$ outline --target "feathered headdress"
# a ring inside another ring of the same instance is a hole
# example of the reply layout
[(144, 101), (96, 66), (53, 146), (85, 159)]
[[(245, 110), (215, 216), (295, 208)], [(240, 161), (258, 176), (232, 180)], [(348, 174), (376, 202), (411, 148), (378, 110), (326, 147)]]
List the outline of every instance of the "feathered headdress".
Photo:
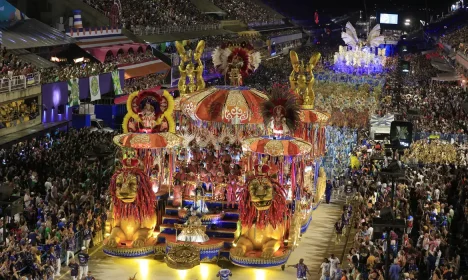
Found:
[(282, 114), (282, 116), (285, 120), (286, 125), (291, 132), (295, 131), (300, 120), (300, 108), (298, 104), (296, 95), (289, 90), (287, 86), (276, 84), (268, 93), (270, 99), (262, 104), (262, 114), (266, 127), (270, 124), (275, 115)]
[[(254, 72), (259, 66), (261, 62), (261, 57), (259, 52), (255, 52), (252, 46), (245, 42), (240, 43), (242, 44), (236, 44), (230, 43), (224, 44), (214, 50), (212, 55), (213, 63), (217, 70), (224, 75), (227, 74), (232, 67), (238, 67), (242, 76), (244, 77)], [(239, 65), (232, 65), (237, 64)]]

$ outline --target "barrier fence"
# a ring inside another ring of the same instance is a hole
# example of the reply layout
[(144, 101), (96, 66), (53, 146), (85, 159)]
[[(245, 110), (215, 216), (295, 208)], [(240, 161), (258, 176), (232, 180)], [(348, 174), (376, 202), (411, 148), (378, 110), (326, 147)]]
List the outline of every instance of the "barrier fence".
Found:
[[(76, 254), (81, 251), (81, 247), (84, 246), (83, 239), (83, 231), (79, 231), (74, 234), (75, 241), (75, 249), (73, 253)], [(92, 239), (93, 241), (93, 245), (96, 246), (100, 244), (103, 240), (104, 232), (103, 234), (104, 229), (104, 227), (102, 230), (95, 232), (95, 234)], [(62, 264), (66, 262), (67, 253), (66, 240), (63, 240), (60, 245), (61, 247), (61, 253), (60, 257), (61, 261)], [(41, 252), (43, 257), (46, 255), (52, 245), (42, 244), (37, 246), (37, 247)]]
[(40, 85), (41, 81), (41, 76), (39, 72), (34, 72), (36, 73), (32, 73), (25, 75), (13, 76), (10, 78), (4, 78), (0, 79), (0, 92), (9, 92), (17, 90), (25, 89), (28, 87), (37, 86), (35, 85)]

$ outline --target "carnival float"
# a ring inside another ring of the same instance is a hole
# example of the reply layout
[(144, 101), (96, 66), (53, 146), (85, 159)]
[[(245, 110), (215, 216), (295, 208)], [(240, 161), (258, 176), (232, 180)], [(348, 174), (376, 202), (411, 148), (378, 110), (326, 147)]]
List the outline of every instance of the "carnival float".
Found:
[(339, 51), (334, 54), (334, 69), (337, 71), (349, 73), (357, 72), (359, 74), (374, 74), (383, 72), (386, 61), (385, 49), (380, 49), (379, 46), (385, 43), (384, 36), (380, 35), (380, 24), (375, 25), (368, 35), (366, 41), (360, 40), (355, 29), (349, 21), (346, 25), (346, 31), (342, 33), (342, 38), (347, 46), (339, 46)]
[(298, 245), (312, 218), (313, 209), (318, 206), (325, 191), (326, 175), (320, 163), (326, 151), (325, 126), (330, 118), (330, 113), (314, 109), (315, 99), (313, 70), (321, 54), (314, 54), (305, 66), (295, 53), (291, 54), (293, 70), (290, 76), (290, 85), (274, 85), (268, 93), (241, 85), (243, 78), (256, 70), (261, 62), (260, 55), (247, 42), (223, 44), (213, 52), (214, 64), (230, 85), (205, 88), (201, 74), (203, 65), (198, 61), (205, 45), (202, 40), (194, 52), (185, 49), (182, 43), (177, 43), (180, 61), (181, 78), (178, 85), (181, 96), (176, 101), (168, 91), (142, 91), (130, 95), (127, 101), (127, 113), (123, 125), (124, 133), (115, 137), (113, 142), (123, 150), (110, 185), (110, 193), (112, 198), (103, 251), (108, 255), (127, 258), (153, 255), (173, 269), (189, 269), (203, 262), (228, 261), (242, 267), (271, 267), (285, 264), (291, 253)]

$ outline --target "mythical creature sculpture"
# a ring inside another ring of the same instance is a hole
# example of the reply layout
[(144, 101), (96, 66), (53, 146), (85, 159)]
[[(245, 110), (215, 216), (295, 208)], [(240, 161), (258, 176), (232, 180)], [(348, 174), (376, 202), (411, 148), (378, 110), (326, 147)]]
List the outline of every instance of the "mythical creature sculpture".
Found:
[(250, 251), (261, 251), (261, 258), (272, 258), (281, 246), (281, 242), (285, 231), (285, 218), (289, 213), (286, 202), (286, 194), (284, 189), (273, 178), (268, 175), (269, 167), (265, 165), (256, 166), (257, 175), (249, 178), (239, 194), (239, 203), (240, 219), (242, 227), (240, 236), (235, 246), (231, 249), (230, 254), (234, 256), (243, 256)]
[[(178, 87), (181, 94), (193, 93), (194, 92), (205, 88), (205, 83), (202, 75), (204, 68), (201, 58), (205, 47), (205, 42), (202, 40), (200, 40), (192, 56), (192, 50), (186, 51), (182, 42), (176, 42), (176, 48), (180, 57), (180, 62), (179, 66), (180, 78), (178, 83)], [(187, 77), (189, 81), (187, 82)]]
[(123, 160), (123, 168), (115, 173), (111, 179), (110, 188), (112, 199), (110, 218), (107, 222), (106, 228), (110, 234), (108, 241), (107, 246), (112, 247), (116, 247), (123, 242), (132, 242), (131, 247), (136, 248), (145, 246), (152, 234), (156, 224), (155, 203), (156, 199), (149, 178), (140, 167), (140, 160), (129, 157)]
[(290, 82), (290, 86), (293, 91), (302, 98), (301, 105), (306, 109), (313, 109), (315, 101), (315, 94), (313, 88), (315, 81), (313, 71), (316, 65), (321, 57), (321, 53), (314, 53), (311, 57), (308, 64), (305, 66), (303, 61), (299, 61), (299, 57), (295, 51), (291, 51), (290, 54), (291, 63), (293, 67), (293, 71), (291, 73), (289, 78)]

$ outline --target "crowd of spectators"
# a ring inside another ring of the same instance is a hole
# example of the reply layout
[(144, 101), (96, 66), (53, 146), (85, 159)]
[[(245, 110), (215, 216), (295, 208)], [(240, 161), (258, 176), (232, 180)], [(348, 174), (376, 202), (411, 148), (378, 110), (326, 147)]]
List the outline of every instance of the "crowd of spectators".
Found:
[(142, 52), (123, 54), (117, 54), (117, 58), (111, 55), (106, 57), (105, 62), (105, 63), (110, 64), (117, 65), (130, 64), (134, 64), (144, 62), (155, 58), (155, 57), (152, 53), (151, 49), (146, 50), (148, 51)]
[[(121, 0), (121, 24), (128, 29), (134, 29), (137, 27), (159, 27), (182, 26), (190, 26), (194, 25), (214, 23), (215, 21), (209, 17), (202, 14), (191, 1), (185, 0), (157, 0), (159, 1), (149, 0), (140, 1), (134, 0)], [(110, 13), (111, 9), (114, 4), (114, 0), (106, 0), (102, 1), (90, 0), (87, 3), (99, 10)]]
[(227, 13), (228, 18), (234, 20), (240, 20), (246, 23), (274, 23), (283, 18), (281, 16), (268, 9), (267, 9), (252, 1), (238, 0), (213, 0), (213, 3)]
[(117, 57), (111, 56), (107, 56), (104, 63), (96, 62), (85, 62), (81, 63), (60, 65), (56, 68), (40, 69), (42, 83), (51, 83), (59, 81), (66, 81), (73, 78), (85, 78), (91, 76), (110, 72), (118, 69), (118, 65), (140, 63), (155, 58), (150, 50), (145, 51), (147, 52), (140, 52), (124, 54), (118, 54)]
[[(0, 255), (0, 279), (21, 279), (21, 275), (28, 277), (27, 279), (54, 279), (54, 275), (60, 275), (61, 261), (65, 260), (65, 264), (69, 265), (69, 257), (74, 259), (74, 254), (82, 247), (88, 247), (102, 240), (102, 231), (106, 217), (106, 191), (110, 176), (110, 169), (98, 175), (98, 164), (87, 161), (86, 155), (97, 145), (111, 146), (113, 134), (85, 129), (78, 131), (73, 130), (66, 133), (57, 133), (27, 142), (17, 144), (11, 148), (0, 150), (0, 175), (3, 192), (19, 196), (24, 204), (24, 211), (14, 215), (6, 215), (6, 219), (0, 221), (0, 242), (2, 249)], [(102, 182), (101, 186), (96, 182)]]
[(124, 93), (125, 94), (130, 94), (136, 91), (140, 91), (142, 90), (154, 88), (164, 83), (164, 78), (166, 75), (166, 73), (155, 73), (157, 74), (152, 74), (142, 77), (137, 77), (125, 80)]
[(41, 77), (41, 81), (43, 84), (69, 80), (73, 78), (84, 78), (105, 73), (110, 72), (117, 69), (117, 64), (114, 62), (107, 63), (93, 62), (89, 62), (81, 64), (68, 64), (54, 68), (40, 68)]
[[(342, 179), (339, 189), (353, 190), (354, 194), (349, 193), (357, 202), (353, 209), (356, 213), (352, 225), (356, 230), (353, 247), (347, 256), (349, 267), (343, 267), (342, 273), (346, 275), (346, 279), (384, 279), (386, 272), (386, 261), (389, 266), (389, 279), (461, 279), (461, 255), (466, 249), (467, 226), (466, 211), (468, 204), (466, 198), (467, 183), (465, 167), (458, 167), (454, 165), (434, 165), (417, 168), (406, 167), (404, 177), (397, 179), (392, 192), (391, 179), (379, 172), (391, 167), (392, 157), (385, 153), (380, 143), (364, 141), (364, 145), (356, 149), (354, 154), (360, 158), (360, 165), (348, 170), (347, 179)], [(380, 218), (388, 222), (391, 218), (404, 220), (405, 228), (382, 232), (372, 227), (374, 220)], [(340, 223), (346, 224), (347, 211), (344, 211)], [(372, 160), (378, 156), (382, 157), (380, 161)]]
[(466, 46), (468, 42), (468, 25), (457, 30), (442, 37), (442, 41), (453, 48), (458, 48), (460, 44), (464, 44), (466, 48)]
[(23, 61), (15, 55), (8, 53), (5, 47), (2, 48), (0, 44), (0, 51), (1, 49), (0, 58), (1, 67), (0, 74), (0, 78), (4, 79), (8, 79), (14, 76), (25, 75), (29, 74), (35, 71), (34, 66), (29, 63)]
[(430, 60), (421, 54), (417, 56), (407, 57), (412, 66), (411, 71), (407, 76), (402, 78), (398, 73), (394, 73), (387, 76), (387, 85), (381, 108), (385, 112), (396, 113), (401, 118), (405, 120), (412, 120), (417, 130), (437, 134), (453, 134), (462, 133), (467, 130), (468, 120), (468, 116), (464, 110), (463, 105), (466, 99), (466, 94), (464, 89), (459, 86), (456, 82), (439, 82), (431, 81), (431, 78), (436, 75), (437, 71), (430, 64)]

